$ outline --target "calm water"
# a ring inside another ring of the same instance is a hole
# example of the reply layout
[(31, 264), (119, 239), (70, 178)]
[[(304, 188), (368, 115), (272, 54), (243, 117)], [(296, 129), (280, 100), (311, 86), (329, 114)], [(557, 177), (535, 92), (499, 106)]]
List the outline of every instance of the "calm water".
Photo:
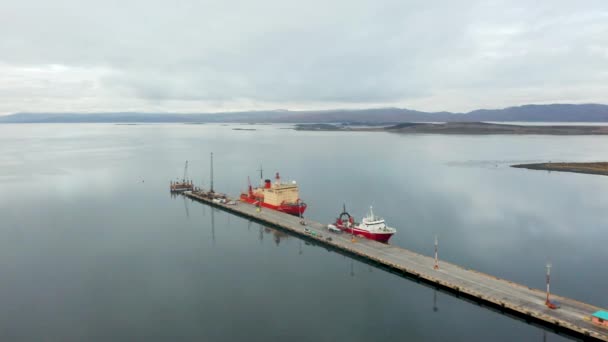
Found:
[(320, 341), (425, 340), (558, 341), (564, 338), (466, 302), (275, 231), (168, 193), (168, 182), (182, 174), (184, 160), (190, 160), (190, 174), (197, 183), (209, 184), (209, 152), (215, 152), (215, 188), (235, 195), (246, 187), (248, 175), (255, 179), (260, 162), (269, 176), (276, 170), (301, 184), (301, 196), (309, 203), (308, 218), (326, 222), (333, 220), (343, 203), (360, 219), (370, 204), (398, 230), (391, 243), (431, 256), (434, 234), (439, 234), (440, 258), (538, 288), (544, 288), (544, 266), (548, 259), (553, 263), (553, 292), (608, 308), (606, 262), (608, 255), (608, 177), (511, 169), (509, 163), (564, 160), (573, 161), (605, 160), (608, 155), (608, 137), (395, 135), (382, 133), (298, 132), (275, 126), (254, 126), (258, 131), (232, 131), (233, 126), (211, 125), (0, 125), (0, 339), (23, 341), (120, 341), (193, 340), (210, 341), (265, 340)]

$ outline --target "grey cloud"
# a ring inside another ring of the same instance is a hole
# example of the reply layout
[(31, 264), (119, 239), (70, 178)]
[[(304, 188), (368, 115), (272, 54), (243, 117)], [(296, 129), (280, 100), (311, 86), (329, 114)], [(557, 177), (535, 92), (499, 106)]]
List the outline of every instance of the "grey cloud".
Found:
[[(573, 2), (561, 0), (541, 3), (522, 1), (306, 1), (180, 1), (173, 3), (158, 1), (59, 1), (4, 0), (0, 6), (0, 70), (1, 112), (66, 109), (64, 94), (72, 94), (75, 111), (122, 110), (131, 108), (197, 111), (248, 106), (313, 108), (319, 107), (387, 105), (408, 106), (423, 110), (445, 110), (462, 111), (485, 106), (520, 105), (524, 88), (527, 102), (561, 101), (598, 102), (604, 100), (608, 87), (608, 3), (602, 0)], [(35, 70), (16, 77), (23, 70)], [(593, 89), (586, 93), (579, 89)]]

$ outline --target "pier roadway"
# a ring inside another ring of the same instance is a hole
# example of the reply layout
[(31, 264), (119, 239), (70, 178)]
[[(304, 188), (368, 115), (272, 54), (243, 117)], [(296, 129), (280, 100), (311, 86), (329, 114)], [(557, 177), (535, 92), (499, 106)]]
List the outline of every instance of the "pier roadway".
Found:
[(531, 323), (539, 324), (578, 339), (608, 341), (608, 329), (591, 323), (590, 315), (602, 308), (560, 296), (551, 294), (552, 300), (558, 302), (561, 307), (557, 309), (550, 309), (545, 304), (546, 292), (439, 260), (439, 269), (434, 269), (434, 258), (416, 253), (403, 248), (358, 237), (353, 240), (351, 235), (344, 233), (333, 233), (328, 231), (325, 224), (305, 220), (306, 225), (300, 224), (300, 218), (265, 208), (258, 211), (254, 205), (239, 202), (235, 205), (214, 202), (205, 193), (185, 192), (185, 196), (257, 222), (287, 230), (324, 245), (365, 260), (395, 273), (404, 275), (447, 291), (464, 298), (523, 319)]

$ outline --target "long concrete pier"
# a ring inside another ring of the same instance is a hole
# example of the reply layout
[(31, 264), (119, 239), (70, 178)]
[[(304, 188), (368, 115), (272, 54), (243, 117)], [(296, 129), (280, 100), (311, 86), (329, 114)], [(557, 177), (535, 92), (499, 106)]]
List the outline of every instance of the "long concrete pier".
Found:
[(594, 324), (590, 320), (590, 315), (602, 308), (552, 294), (552, 300), (556, 300), (562, 306), (558, 309), (550, 309), (545, 304), (546, 292), (443, 261), (439, 262), (439, 269), (434, 269), (435, 259), (396, 246), (385, 244), (359, 237), (353, 241), (349, 234), (329, 232), (324, 224), (307, 220), (303, 226), (298, 217), (263, 208), (259, 210), (253, 205), (228, 199), (219, 201), (216, 194), (195, 191), (183, 193), (189, 198), (218, 208), (253, 221), (286, 230), (300, 236), (383, 268), (395, 273), (403, 275), (464, 298), (513, 316), (519, 317), (529, 322), (551, 328), (558, 332), (580, 340), (589, 340), (608, 341), (608, 329)]

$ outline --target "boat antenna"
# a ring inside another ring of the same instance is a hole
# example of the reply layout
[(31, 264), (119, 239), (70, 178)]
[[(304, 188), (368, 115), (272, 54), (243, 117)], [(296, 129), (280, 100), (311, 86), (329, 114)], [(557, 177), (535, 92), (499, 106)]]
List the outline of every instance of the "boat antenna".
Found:
[(211, 152), (210, 157), (210, 192), (212, 193), (214, 192), (213, 185), (213, 152)]

